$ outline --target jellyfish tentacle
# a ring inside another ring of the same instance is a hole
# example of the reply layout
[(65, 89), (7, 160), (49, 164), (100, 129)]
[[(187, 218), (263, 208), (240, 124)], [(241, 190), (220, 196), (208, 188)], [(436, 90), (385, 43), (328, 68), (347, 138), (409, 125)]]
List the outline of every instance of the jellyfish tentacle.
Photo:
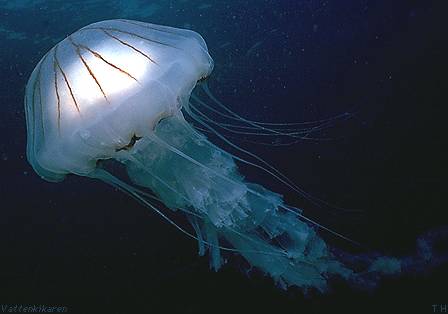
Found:
[[(131, 156), (126, 157), (135, 164), (139, 165), (139, 169), (143, 171), (156, 179), (156, 180), (169, 189), (179, 197), (185, 200), (189, 204), (193, 204), (193, 202), (178, 191), (158, 176), (151, 171), (144, 165), (138, 159)], [(198, 218), (204, 219), (204, 216), (189, 210), (185, 208), (181, 208), (177, 207), (179, 209), (189, 214)], [(229, 231), (230, 231), (253, 242), (254, 240), (248, 237), (242, 233), (233, 228), (227, 227)], [(278, 256), (282, 255), (284, 256), (288, 256), (287, 252), (282, 252), (278, 254), (273, 254), (272, 252), (256, 251), (250, 251), (253, 253), (257, 252), (261, 254), (273, 255)], [(136, 193), (142, 193), (140, 190), (136, 189), (135, 190)], [(127, 185), (127, 188), (132, 189), (134, 188), (131, 186)], [(261, 245), (265, 245), (267, 244), (261, 243), (257, 243)], [(159, 201), (161, 200), (157, 198)]]
[[(287, 142), (280, 143), (272, 142), (267, 142), (258, 140), (251, 140), (246, 138), (238, 137), (230, 135), (226, 135), (226, 138), (239, 141), (241, 142), (253, 144), (273, 147), (284, 146), (290, 146), (298, 143), (300, 141), (298, 140), (294, 140)], [(196, 125), (194, 125), (195, 129), (198, 129), (199, 131), (213, 135), (214, 133), (209, 130), (200, 127)]]
[[(347, 119), (347, 115), (342, 115), (329, 119), (326, 121), (323, 120), (317, 123), (308, 124), (314, 126), (306, 128), (286, 128), (264, 127), (262, 124), (254, 122), (250, 120), (242, 120), (239, 118), (231, 116), (224, 114), (210, 106), (201, 100), (196, 96), (192, 94), (192, 99), (198, 103), (202, 106), (209, 110), (219, 114), (226, 118), (230, 119), (230, 118), (241, 123), (246, 123), (246, 125), (238, 125), (226, 123), (219, 122), (214, 120), (209, 117), (208, 118), (215, 123), (220, 125), (237, 129), (242, 129), (257, 130), (257, 133), (249, 133), (255, 135), (260, 135), (283, 136), (297, 138), (306, 140), (310, 138), (298, 136), (301, 134), (308, 134), (324, 130), (333, 126), (334, 121), (338, 120)], [(194, 106), (197, 111), (201, 111), (195, 106)], [(228, 130), (231, 131), (235, 130)]]
[(259, 168), (268, 173), (273, 172), (277, 174), (274, 178), (281, 182), (294, 191), (305, 197), (308, 200), (318, 207), (322, 207), (322, 205), (342, 211), (356, 212), (360, 210), (349, 209), (333, 204), (311, 194), (307, 192), (301, 188), (284, 174), (258, 156), (244, 149), (230, 141), (224, 136), (218, 132), (190, 110), (189, 111), (189, 106), (184, 107), (187, 112), (192, 118), (203, 126), (208, 129), (215, 135), (227, 144), (232, 147), (243, 153), (252, 157), (259, 161), (266, 166), (271, 170), (270, 172), (262, 166), (250, 163), (236, 156), (234, 157), (243, 162)]
[[(177, 191), (170, 185), (164, 181), (158, 176), (149, 170), (148, 171), (148, 167), (145, 167), (135, 158), (130, 159), (135, 163), (140, 164), (143, 170), (150, 175), (155, 178), (161, 183), (175, 193), (176, 195), (185, 200), (192, 205), (192, 201)], [(132, 189), (136, 193), (141, 194), (158, 201), (163, 202), (161, 199), (138, 189), (136, 189), (129, 185), (127, 185), (127, 188)], [(204, 216), (190, 210), (183, 208), (178, 207), (178, 209), (189, 214), (188, 219), (192, 216), (197, 218), (204, 219)], [(254, 240), (239, 232), (233, 228), (228, 227), (230, 231), (239, 235), (249, 240), (254, 241)], [(265, 254), (272, 255), (272, 252), (265, 252), (259, 251), (260, 254)], [(283, 252), (282, 251), (282, 255), (287, 256), (287, 253)], [(192, 222), (192, 226), (196, 229), (195, 225)], [(202, 241), (200, 244), (204, 244)]]
[[(198, 132), (178, 115), (161, 120), (153, 132), (148, 134), (118, 160), (123, 162), (133, 183), (148, 188), (160, 197), (166, 207), (181, 210), (187, 208), (200, 212), (203, 206), (205, 210), (201, 217), (191, 216), (190, 222), (198, 235), (195, 237), (216, 245), (207, 249), (211, 258), (211, 267), (218, 269), (223, 263), (218, 246), (221, 239), (227, 242), (252, 265), (268, 274), (277, 281), (282, 282), (286, 285), (311, 286), (324, 290), (327, 284), (327, 274), (347, 275), (351, 271), (334, 259), (331, 252), (317, 232), (320, 228), (308, 218), (300, 218), (304, 215), (284, 204), (281, 196), (258, 185), (247, 182), (239, 173), (235, 160), (208, 141), (206, 137)], [(169, 185), (171, 190), (154, 178), (153, 173)], [(200, 255), (205, 251), (200, 242), (199, 249)]]
[(196, 115), (187, 107), (185, 107), (186, 112), (196, 121), (208, 129), (215, 135), (227, 144), (232, 147), (239, 151), (244, 153), (256, 159), (273, 170), (272, 171), (266, 168), (261, 165), (251, 162), (240, 157), (230, 153), (223, 150), (222, 149), (223, 153), (231, 155), (234, 158), (239, 161), (249, 165), (260, 169), (271, 175), (280, 182), (281, 182), (317, 206), (321, 207), (323, 203), (323, 205), (345, 211), (346, 209), (333, 205), (323, 200), (308, 193), (304, 190), (299, 187), (295, 184), (288, 178), (286, 176), (282, 175), (285, 179), (274, 173), (273, 171), (275, 171), (280, 174), (282, 174), (271, 165), (258, 156), (242, 148), (230, 141), (221, 134), (214, 129), (203, 121)]
[[(128, 158), (140, 166), (143, 171), (147, 173), (151, 176), (155, 178), (155, 179), (174, 193), (179, 197), (183, 199), (189, 204), (193, 204), (193, 202), (178, 191), (169, 184), (162, 179), (151, 171), (148, 167), (146, 167), (137, 159), (133, 157), (126, 157)], [(195, 213), (184, 208), (180, 208), (181, 210), (199, 218), (204, 218), (202, 215)], [(240, 233), (234, 229), (233, 228), (229, 228), (232, 232), (236, 233), (241, 236), (244, 236), (244, 234)], [(205, 210), (202, 211), (205, 212)]]
[[(224, 176), (215, 170), (204, 165), (199, 162), (190, 156), (187, 155), (178, 149), (158, 138), (156, 134), (148, 136), (162, 146), (175, 153), (185, 159), (200, 167), (206, 168), (209, 171), (219, 177), (227, 181), (231, 182), (235, 184), (240, 184), (229, 177)], [(315, 226), (332, 234), (353, 244), (358, 244), (357, 242), (331, 229), (320, 224), (312, 219), (305, 216), (282, 204), (278, 206), (289, 212), (293, 213), (299, 217), (304, 219)], [(265, 196), (250, 188), (246, 189), (251, 193), (263, 199), (267, 200)]]
[[(214, 244), (200, 238), (192, 234), (177, 224), (160, 210), (152, 204), (146, 200), (140, 195), (141, 191), (120, 180), (112, 175), (106, 171), (101, 169), (97, 169), (90, 173), (89, 177), (95, 178), (105, 182), (109, 184), (134, 198), (145, 206), (151, 209), (164, 219), (166, 221), (173, 226), (178, 230), (189, 237), (199, 242), (208, 246), (230, 252), (241, 253), (241, 250), (237, 249)], [(266, 255), (279, 256), (286, 256), (285, 253), (274, 254), (276, 253), (262, 251), (258, 250), (247, 250), (244, 252), (249, 253)], [(191, 214), (191, 212), (182, 208), (181, 210)]]
[[(303, 129), (299, 131), (295, 130), (296, 131), (286, 133), (277, 131), (278, 132), (274, 132), (266, 130), (260, 130), (263, 132), (255, 132), (239, 131), (238, 128), (249, 128), (251, 127), (240, 126), (217, 122), (206, 115), (201, 111), (197, 107), (190, 103), (189, 107), (198, 113), (202, 118), (219, 127), (232, 133), (243, 135), (265, 136), (278, 137), (285, 136), (294, 138), (293, 142), (296, 143), (300, 140), (306, 141), (313, 140), (317, 141), (330, 140), (334, 140), (334, 138), (317, 138), (309, 137), (308, 135), (314, 132), (322, 130), (324, 128)], [(258, 128), (253, 127), (253, 130), (258, 130)], [(305, 134), (305, 136), (300, 136), (300, 134)]]
[[(321, 141), (326, 140), (336, 140), (336, 138), (325, 138), (309, 137), (310, 134), (322, 131), (327, 129), (333, 127), (336, 121), (344, 121), (353, 117), (353, 115), (346, 112), (329, 118), (309, 122), (308, 125), (312, 125), (311, 127), (294, 129), (279, 128), (271, 127), (271, 125), (291, 125), (304, 124), (308, 122), (282, 124), (270, 123), (266, 123), (250, 120), (243, 117), (234, 112), (227, 107), (214, 97), (208, 89), (207, 84), (204, 84), (203, 89), (207, 88), (206, 94), (210, 98), (219, 106), (231, 114), (231, 116), (215, 109), (199, 99), (197, 96), (193, 95), (192, 98), (202, 106), (222, 116), (239, 122), (248, 124), (250, 127), (246, 126), (233, 126), (237, 128), (251, 128), (258, 131), (257, 133), (245, 133), (250, 136), (250, 134), (260, 136), (266, 135), (277, 136), (283, 136), (295, 138), (302, 140), (317, 140)], [(239, 131), (231, 130), (226, 129), (230, 132), (244, 134)], [(216, 123), (220, 125), (222, 128), (222, 123)], [(215, 124), (217, 121), (212, 120)], [(300, 135), (304, 133), (304, 137)]]
[[(151, 208), (154, 211), (166, 221), (172, 225), (181, 232), (189, 237), (194, 239), (200, 241), (197, 237), (192, 234), (181, 227), (172, 220), (153, 205), (140, 196), (139, 194), (134, 192), (127, 184), (116, 178), (107, 172), (99, 169), (97, 169), (89, 174), (90, 177), (99, 179), (115, 187), (136, 199), (147, 207)], [(226, 250), (226, 251), (239, 252), (236, 249), (219, 246), (219, 249)], [(213, 246), (213, 244), (203, 241), (204, 244)]]
[[(223, 150), (224, 153), (232, 155), (236, 159), (242, 162), (260, 169), (268, 173), (281, 182), (310, 201), (315, 205), (319, 207), (323, 205), (332, 208), (343, 211), (355, 212), (359, 212), (360, 210), (344, 208), (328, 202), (307, 192), (298, 186), (287, 177), (271, 165), (258, 156), (253, 154), (250, 152), (233, 143), (227, 139), (228, 135), (225, 136), (221, 134), (203, 120), (205, 119), (209, 119), (209, 117), (199, 112), (202, 117), (195, 114), (189, 108), (195, 108), (195, 106), (188, 106), (184, 108), (188, 114), (197, 122), (203, 126), (216, 136), (232, 147), (248, 155), (253, 157), (277, 173), (281, 178), (280, 178), (264, 167), (260, 165), (252, 163), (240, 157)], [(352, 115), (345, 114), (341, 114), (339, 118), (350, 118)], [(194, 96), (192, 96), (195, 100), (202, 101)], [(293, 144), (297, 142), (292, 142), (290, 143), (286, 143), (285, 145)], [(284, 182), (282, 179), (282, 177), (285, 180), (289, 182)], [(327, 121), (330, 123), (333, 121)], [(241, 141), (241, 138), (237, 139)]]
[[(144, 167), (144, 166), (138, 159), (131, 156), (127, 156), (128, 159), (135, 163), (140, 165), (141, 169), (147, 173), (154, 178), (164, 186), (170, 190), (178, 196), (190, 202), (188, 199), (187, 199), (180, 193), (170, 185), (154, 173), (147, 168), (149, 167)], [(183, 211), (185, 211), (192, 215), (199, 216), (197, 217), (203, 218), (201, 215), (192, 211), (186, 210), (188, 209), (183, 209)]]
[[(310, 139), (308, 136), (309, 134), (330, 128), (334, 125), (334, 121), (339, 120), (351, 118), (350, 114), (346, 113), (324, 120), (318, 124), (311, 127), (307, 129), (298, 129), (294, 132), (284, 132), (285, 130), (281, 129), (277, 129), (265, 126), (267, 124), (249, 120), (239, 115), (231, 110), (214, 97), (212, 93), (208, 89), (207, 85), (204, 83), (203, 87), (208, 97), (212, 99), (216, 104), (225, 110), (232, 115), (235, 120), (248, 124), (257, 130), (267, 132), (265, 133), (281, 136), (287, 136), (301, 139), (305, 140)], [(197, 97), (193, 95), (193, 99), (199, 102), (200, 104), (209, 109), (212, 108), (204, 103)], [(306, 136), (298, 136), (303, 132)], [(220, 111), (214, 110), (215, 113)], [(227, 114), (226, 117), (230, 117)]]
[[(258, 145), (268, 146), (272, 147), (291, 146), (300, 142), (300, 140), (291, 140), (288, 142), (276, 142), (274, 141), (268, 142), (257, 139), (256, 140), (252, 140), (247, 138), (234, 136), (230, 135), (225, 135), (226, 138), (234, 140), (241, 142), (253, 144)], [(214, 133), (213, 132), (209, 130), (194, 124), (193, 127), (198, 130), (204, 133), (211, 134), (209, 135), (214, 135)]]
[[(202, 111), (196, 106), (190, 103), (190, 107), (195, 111), (202, 116), (209, 122), (229, 132), (236, 134), (245, 135), (249, 135), (267, 137), (279, 137), (283, 136), (306, 140), (313, 139), (307, 136), (300, 136), (302, 133), (307, 135), (313, 132), (319, 131), (323, 129), (302, 129), (298, 130), (290, 129), (286, 129), (287, 133), (277, 134), (273, 132), (263, 130), (259, 130), (258, 128), (247, 126), (243, 126), (221, 122), (215, 120), (209, 117)], [(277, 130), (278, 131), (286, 131), (284, 130)], [(241, 131), (243, 130), (250, 130), (248, 131)], [(318, 137), (314, 139), (319, 139)]]
[[(304, 219), (323, 230), (324, 230), (345, 240), (349, 242), (358, 246), (362, 245), (358, 242), (333, 230), (315, 221), (300, 213), (302, 212), (297, 208), (292, 206), (288, 206), (282, 205), (280, 207), (287, 211), (291, 212)], [(237, 156), (227, 152), (223, 150), (219, 150), (226, 154), (231, 156), (235, 159), (246, 163), (250, 165), (252, 165), (260, 169), (259, 165), (254, 164), (247, 161)]]
[[(207, 82), (205, 83), (201, 85), (202, 89), (209, 98), (217, 105), (228, 113), (234, 119), (250, 124), (255, 124), (255, 126), (284, 126), (313, 124), (317, 124), (329, 122), (341, 119), (353, 118), (354, 114), (350, 112), (345, 112), (328, 118), (313, 120), (314, 121), (296, 122), (282, 123), (264, 122), (252, 120), (245, 118), (231, 110), (215, 97), (209, 88)], [(225, 116), (229, 117), (229, 115)]]
[[(224, 113), (208, 105), (203, 101), (196, 95), (192, 93), (192, 99), (196, 100), (203, 106), (221, 116), (229, 119), (235, 121), (248, 124), (250, 122), (258, 125), (267, 126), (279, 127), (292, 126), (313, 125), (338, 120), (344, 118), (349, 118), (353, 117), (353, 113), (345, 112), (328, 118), (308, 121), (298, 122), (274, 123), (276, 122), (265, 122), (257, 121), (245, 118), (242, 119), (235, 116), (238, 115), (227, 107), (227, 112), (231, 112), (232, 115)], [(209, 90), (209, 94), (205, 94), (213, 101), (220, 107), (224, 106)], [(257, 126), (253, 128), (258, 128)]]
[[(243, 129), (254, 130), (258, 131), (255, 135), (261, 134), (262, 135), (273, 135), (293, 136), (297, 134), (307, 133), (315, 128), (316, 126), (307, 128), (303, 127), (304, 128), (285, 128), (275, 127), (269, 128), (265, 127), (263, 128), (259, 125), (252, 125), (235, 117), (224, 115), (226, 119), (233, 118), (237, 121), (241, 123), (247, 123), (244, 125), (240, 125), (228, 123), (219, 122), (209, 117), (209, 119), (220, 125), (236, 129)], [(197, 97), (193, 95), (192, 98), (195, 101), (201, 106), (206, 108), (206, 109), (214, 112), (219, 114), (221, 112), (208, 105)], [(196, 106), (194, 106), (197, 111), (202, 111)], [(317, 126), (324, 126), (323, 122)]]
[[(270, 168), (274, 171), (279, 172), (274, 167), (262, 159), (258, 156), (244, 149), (233, 143), (227, 139), (213, 128), (207, 124), (189, 109), (189, 107), (185, 107), (186, 112), (196, 121), (208, 129), (227, 144), (235, 149), (248, 155), (256, 159)], [(240, 161), (256, 167), (265, 171), (273, 176), (278, 180), (302, 195), (303, 192), (296, 188), (290, 183), (284, 179), (280, 177), (270, 170), (260, 165), (251, 162), (232, 154), (232, 155), (235, 158)], [(227, 154), (231, 154), (231, 153), (226, 152)]]

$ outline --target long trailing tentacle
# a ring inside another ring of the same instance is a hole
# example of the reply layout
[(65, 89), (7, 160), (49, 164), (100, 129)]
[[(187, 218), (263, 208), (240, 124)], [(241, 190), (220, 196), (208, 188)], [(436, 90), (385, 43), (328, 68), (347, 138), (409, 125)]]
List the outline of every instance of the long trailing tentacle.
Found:
[[(207, 104), (196, 95), (192, 95), (192, 99), (202, 107), (226, 119), (234, 121), (243, 125), (241, 125), (221, 122), (218, 124), (230, 128), (241, 129), (256, 130), (258, 133), (250, 133), (254, 135), (264, 135), (268, 134), (272, 136), (300, 137), (303, 134), (309, 134), (327, 129), (333, 126), (336, 121), (342, 121), (350, 118), (353, 116), (347, 112), (327, 119), (312, 121), (293, 123), (269, 123), (259, 122), (243, 118), (226, 107), (221, 102), (219, 106), (224, 106), (231, 114), (227, 114), (220, 111)], [(215, 97), (213, 101), (218, 101)], [(198, 111), (200, 110), (195, 106)], [(218, 122), (213, 120), (214, 122), (218, 123)], [(294, 128), (291, 126), (297, 126)]]
[[(205, 93), (216, 105), (224, 110), (227, 114), (217, 110), (203, 102), (202, 101), (203, 105), (206, 105), (208, 109), (213, 111), (218, 114), (230, 119), (237, 121), (244, 122), (255, 127), (264, 127), (273, 126), (279, 127), (286, 126), (293, 126), (314, 125), (318, 125), (324, 123), (335, 121), (341, 119), (345, 119), (353, 117), (353, 113), (348, 112), (344, 112), (338, 115), (333, 116), (328, 118), (315, 120), (311, 121), (297, 122), (277, 123), (271, 122), (265, 122), (257, 121), (245, 118), (231, 110), (215, 97), (209, 88), (207, 82), (203, 82), (201, 85), (202, 89)], [(199, 99), (197, 96), (193, 95), (194, 99)]]
[[(163, 147), (198, 166), (205, 169), (211, 173), (224, 180), (230, 182), (234, 184), (239, 184), (233, 180), (233, 179), (223, 175), (215, 170), (199, 162), (190, 156), (187, 155), (178, 149), (167, 143), (154, 134), (150, 135), (151, 139)], [(293, 209), (293, 207), (286, 206), (281, 204), (280, 207), (284, 210), (290, 212), (299, 217), (305, 220), (313, 225), (334, 235), (347, 241), (357, 245), (361, 245), (353, 240), (331, 229), (320, 224), (312, 219), (307, 217), (301, 213)], [(248, 192), (261, 198), (267, 200), (265, 196), (254, 190), (248, 187)]]
[[(273, 147), (290, 146), (294, 145), (300, 142), (302, 140), (291, 140), (287, 142), (280, 142), (275, 139), (270, 141), (263, 141), (257, 138), (258, 139), (247, 139), (249, 138), (233, 135), (225, 135), (226, 138), (237, 141), (251, 144), (258, 145)], [(214, 135), (214, 133), (207, 129), (194, 124), (194, 128), (204, 133), (211, 134), (209, 135)]]
[[(177, 224), (154, 205), (139, 194), (144, 194), (144, 193), (130, 185), (117, 178), (106, 171), (101, 169), (96, 169), (95, 171), (89, 174), (90, 177), (102, 180), (107, 183), (124, 192), (155, 212), (171, 225), (184, 234), (200, 243), (200, 244), (230, 252), (241, 253), (242, 251), (240, 250), (211, 243), (189, 232)], [(276, 253), (258, 250), (247, 250), (242, 253), (249, 253), (266, 255), (288, 257), (287, 253), (280, 250)], [(203, 218), (203, 217), (186, 209), (182, 208), (181, 210), (195, 217)], [(233, 229), (228, 229), (231, 231), (244, 238), (246, 238), (244, 235)], [(131, 158), (132, 161), (136, 163), (140, 163), (137, 159)], [(147, 169), (143, 165), (139, 165), (144, 168), (141, 169)], [(261, 242), (256, 244), (262, 244)]]
[[(312, 140), (316, 141), (333, 140), (335, 139), (331, 138), (317, 138), (311, 137), (308, 135), (322, 130), (327, 127), (323, 125), (317, 127), (300, 129), (297, 130), (293, 129), (280, 130), (278, 129), (261, 129), (254, 127), (246, 126), (242, 126), (226, 123), (219, 122), (212, 119), (200, 110), (194, 105), (190, 102), (189, 107), (195, 111), (207, 121), (231, 133), (242, 135), (268, 137), (288, 137), (293, 138), (293, 142), (297, 143), (301, 140), (306, 141)], [(239, 130), (242, 128), (252, 130), (250, 131), (245, 131)]]
[(340, 210), (347, 211), (346, 209), (333, 205), (310, 194), (298, 186), (274, 167), (260, 157), (246, 150), (235, 144), (229, 140), (205, 122), (204, 122), (202, 118), (197, 115), (190, 110), (189, 107), (184, 107), (185, 110), (190, 117), (198, 123), (207, 129), (216, 136), (228, 145), (233, 148), (245, 154), (254, 158), (265, 166), (251, 162), (234, 154), (222, 150), (222, 152), (231, 156), (235, 159), (239, 161), (262, 170), (272, 176), (277, 180), (285, 185), (317, 206), (322, 207), (320, 206), (324, 205), (331, 208), (335, 208)]
[[(193, 204), (193, 202), (178, 191), (158, 176), (152, 171), (146, 167), (136, 158), (127, 156), (135, 164), (139, 165), (140, 169), (155, 179), (164, 186), (173, 192), (176, 196), (181, 198), (185, 200), (188, 204)], [(177, 208), (191, 215), (199, 218), (204, 220), (204, 216), (194, 212), (185, 208)], [(255, 240), (249, 238), (243, 234), (234, 229), (235, 228), (228, 227), (228, 230), (248, 240), (253, 241)], [(255, 253), (271, 255), (273, 254), (270, 252), (256, 251), (251, 251), (251, 253)], [(279, 252), (279, 254), (275, 254), (276, 256), (279, 255), (287, 256), (287, 252)], [(265, 245), (262, 243), (256, 243), (258, 244)], [(202, 242), (196, 238), (200, 243)], [(132, 188), (132, 186), (126, 185)], [(139, 191), (138, 189), (135, 190)]]
[(190, 107), (185, 107), (185, 111), (197, 122), (203, 126), (208, 129), (227, 144), (233, 148), (254, 158), (262, 163), (269, 168), (266, 168), (262, 166), (249, 161), (230, 153), (224, 151), (225, 153), (230, 155), (234, 158), (239, 161), (250, 165), (258, 168), (266, 172), (295, 191), (299, 193), (304, 196), (306, 196), (306, 192), (299, 188), (294, 186), (295, 184), (290, 182), (290, 179), (284, 179), (275, 173), (280, 173), (274, 167), (262, 159), (258, 156), (240, 147), (227, 139), (212, 127), (206, 123), (199, 117), (188, 108)]

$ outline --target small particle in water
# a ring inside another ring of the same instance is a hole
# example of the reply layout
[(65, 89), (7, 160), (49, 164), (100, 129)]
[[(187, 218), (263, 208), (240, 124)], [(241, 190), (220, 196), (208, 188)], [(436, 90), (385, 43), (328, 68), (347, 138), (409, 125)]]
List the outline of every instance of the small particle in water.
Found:
[(212, 7), (212, 5), (210, 4), (203, 4), (199, 6), (198, 9), (198, 10), (202, 10), (207, 9)]
[(232, 44), (230, 42), (226, 42), (224, 43), (220, 46), (219, 47), (219, 48), (223, 48), (228, 46)]

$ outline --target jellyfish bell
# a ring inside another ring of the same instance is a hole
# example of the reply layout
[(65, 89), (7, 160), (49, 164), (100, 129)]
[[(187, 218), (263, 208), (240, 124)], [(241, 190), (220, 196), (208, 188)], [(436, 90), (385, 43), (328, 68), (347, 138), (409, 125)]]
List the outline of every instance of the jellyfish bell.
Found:
[[(223, 263), (222, 251), (239, 253), (252, 265), (269, 275), (283, 287), (295, 285), (305, 289), (312, 288), (325, 291), (332, 276), (341, 276), (351, 281), (371, 285), (376, 282), (377, 274), (400, 272), (403, 262), (393, 258), (364, 258), (364, 272), (358, 273), (349, 266), (354, 259), (348, 254), (336, 256), (317, 231), (323, 229), (341, 237), (346, 238), (306, 217), (301, 210), (285, 204), (282, 196), (244, 178), (237, 167), (237, 162), (242, 162), (268, 173), (274, 178), (305, 197), (310, 197), (286, 177), (259, 157), (228, 140), (214, 127), (221, 127), (235, 136), (255, 134), (262, 137), (279, 136), (295, 141), (331, 124), (333, 119), (322, 120), (309, 124), (263, 123), (246, 119), (233, 112), (217, 100), (205, 84), (204, 91), (212, 105), (194, 95), (190, 100), (190, 95), (197, 82), (209, 76), (213, 69), (213, 62), (203, 38), (193, 31), (127, 20), (111, 20), (92, 24), (80, 29), (53, 47), (40, 61), (32, 73), (26, 88), (25, 103), (27, 126), (27, 156), (36, 173), (48, 181), (61, 181), (69, 173), (99, 179), (120, 189), (156, 212), (181, 231), (197, 240), (201, 256), (208, 250), (212, 268), (219, 269)], [(161, 202), (167, 208), (181, 212), (187, 217), (194, 230), (194, 234), (177, 225), (156, 205)], [(100, 160), (114, 160), (125, 165), (130, 182), (126, 182), (100, 166)], [(209, 141), (198, 129), (215, 135), (242, 155), (232, 154)], [(204, 110), (209, 110), (226, 119), (225, 123), (217, 121), (206, 114)], [(184, 119), (184, 113), (197, 123), (197, 129)]]
[(129, 143), (134, 135), (140, 137), (150, 132), (161, 118), (177, 114), (198, 80), (209, 75), (213, 67), (213, 61), (208, 53), (204, 40), (196, 32), (121, 20), (95, 23), (81, 29), (60, 42), (45, 55), (36, 67), (29, 80), (26, 90), (26, 106), (28, 138), (27, 151), (28, 159), (38, 174), (47, 180), (60, 181), (68, 173), (86, 175), (93, 170), (97, 159), (113, 157), (118, 149)]

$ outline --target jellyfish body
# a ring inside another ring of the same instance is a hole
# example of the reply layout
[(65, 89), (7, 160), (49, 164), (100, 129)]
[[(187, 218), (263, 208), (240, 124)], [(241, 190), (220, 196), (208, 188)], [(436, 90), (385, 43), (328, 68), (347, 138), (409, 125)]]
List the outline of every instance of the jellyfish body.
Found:
[[(295, 285), (305, 289), (312, 288), (326, 290), (329, 278), (336, 274), (354, 282), (373, 283), (365, 274), (392, 273), (400, 271), (401, 261), (391, 258), (369, 259), (361, 275), (350, 268), (345, 261), (353, 258), (337, 258), (317, 232), (317, 227), (323, 227), (305, 217), (301, 210), (285, 205), (281, 196), (257, 184), (247, 182), (239, 172), (236, 162), (245, 160), (216, 146), (184, 119), (183, 111), (214, 133), (207, 117), (189, 103), (190, 94), (198, 81), (209, 76), (213, 68), (213, 61), (201, 36), (192, 31), (126, 20), (111, 20), (91, 24), (77, 31), (52, 48), (35, 67), (26, 88), (25, 103), (28, 135), (27, 157), (36, 172), (47, 181), (61, 181), (69, 173), (100, 179), (122, 190), (158, 213), (186, 234), (198, 240), (200, 255), (209, 252), (212, 267), (218, 270), (223, 263), (222, 251), (238, 252), (253, 266), (268, 274), (283, 287)], [(154, 204), (153, 199), (162, 202), (166, 207), (186, 214), (195, 231), (194, 235), (179, 227)], [(115, 160), (125, 165), (131, 183), (127, 183), (98, 166), (100, 160)], [(247, 122), (247, 128), (295, 137), (300, 136), (300, 132), (285, 132), (250, 121), (228, 112), (224, 115)], [(271, 168), (257, 165), (262, 169), (272, 174), (286, 184), (292, 186)]]
[(213, 62), (208, 53), (203, 39), (194, 32), (127, 21), (106, 21), (90, 25), (73, 34), (58, 44), (45, 55), (36, 67), (27, 85), (25, 102), (28, 131), (27, 155), (30, 162), (38, 174), (47, 179), (59, 181), (68, 173), (87, 174), (95, 168), (96, 160), (113, 156), (116, 151), (129, 143), (134, 136), (141, 137), (151, 131), (161, 118), (176, 114), (180, 107), (195, 85), (197, 79), (208, 75), (213, 67)]

